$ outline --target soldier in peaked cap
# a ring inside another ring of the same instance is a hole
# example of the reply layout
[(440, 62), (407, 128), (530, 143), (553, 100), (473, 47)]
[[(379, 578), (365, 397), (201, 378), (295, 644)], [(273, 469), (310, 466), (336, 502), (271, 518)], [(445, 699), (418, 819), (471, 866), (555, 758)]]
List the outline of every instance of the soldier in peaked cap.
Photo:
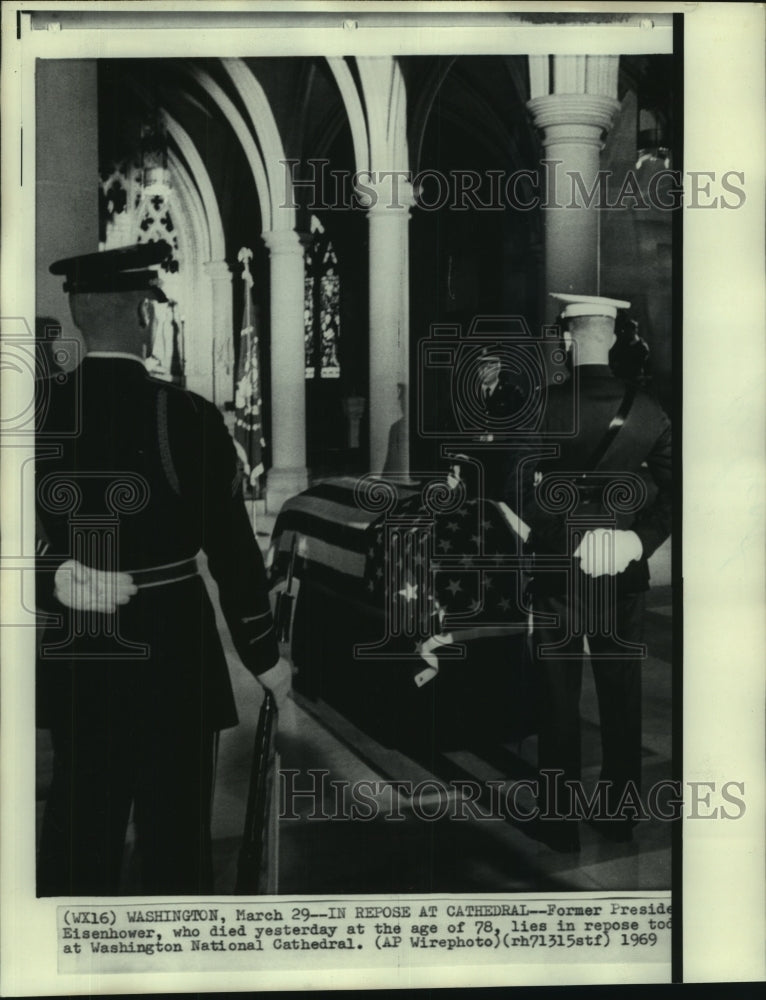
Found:
[(514, 428), (514, 417), (523, 409), (525, 401), (522, 391), (514, 382), (507, 366), (507, 355), (500, 344), (489, 344), (482, 348), (475, 362), (476, 393), (478, 397), (478, 410), (484, 423), (484, 429), (477, 439), (481, 444), (490, 446), (476, 449), (475, 456), (483, 468), (483, 492), (487, 499), (498, 500), (503, 499), (508, 472), (507, 455), (500, 449), (491, 447), (498, 435), (506, 434)]
[(629, 308), (629, 302), (596, 296), (556, 294), (561, 303), (565, 345), (572, 355), (573, 377), (565, 385), (548, 387), (544, 418), (534, 450), (541, 456), (521, 465), (522, 518), (530, 527), (529, 547), (536, 556), (532, 587), (535, 622), (534, 644), (540, 694), (538, 758), (541, 814), (535, 830), (539, 838), (559, 851), (579, 850), (577, 811), (570, 787), (581, 779), (579, 702), (586, 637), (598, 696), (602, 752), (601, 778), (608, 793), (592, 820), (601, 833), (616, 841), (631, 839), (641, 781), (641, 694), (642, 624), (649, 557), (669, 535), (671, 527), (671, 434), (669, 420), (653, 397), (618, 380), (607, 365), (618, 310)]
[(237, 717), (228, 670), (211, 603), (196, 563), (199, 551), (205, 553), (237, 651), (248, 669), (281, 700), (289, 688), (290, 667), (280, 659), (269, 605), (264, 565), (243, 504), (234, 447), (217, 408), (196, 394), (150, 377), (145, 369), (154, 303), (164, 298), (156, 268), (170, 250), (166, 244), (148, 244), (58, 261), (50, 270), (65, 277), (73, 319), (88, 346), (80, 366), (61, 384), (54, 378), (42, 388), (39, 407), (36, 506), (39, 533), (38, 608), (49, 615), (38, 658), (38, 724), (51, 730), (54, 755), (53, 779), (44, 815), (38, 861), (38, 895), (118, 894), (126, 829), (132, 807), (143, 892), (196, 894), (213, 891), (210, 826), (215, 732), (235, 724)]
[(490, 345), (483, 349), (478, 360), (478, 373), (479, 389), (482, 407), (486, 416), (495, 420), (503, 420), (511, 417), (522, 408), (524, 401), (522, 392), (512, 380), (507, 369), (503, 365), (503, 353), (499, 346)]
[(141, 244), (59, 260), (50, 266), (50, 273), (65, 276), (64, 291), (70, 294), (133, 292), (151, 293), (151, 297), (157, 301), (166, 301), (166, 297), (162, 291), (160, 274), (155, 266), (164, 262), (170, 257), (170, 246), (161, 241)]

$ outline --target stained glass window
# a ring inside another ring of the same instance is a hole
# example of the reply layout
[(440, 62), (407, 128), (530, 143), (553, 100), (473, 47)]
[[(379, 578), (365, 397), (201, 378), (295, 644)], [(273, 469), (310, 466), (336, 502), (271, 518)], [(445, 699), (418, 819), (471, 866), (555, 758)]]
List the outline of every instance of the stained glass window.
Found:
[(305, 379), (314, 378), (315, 366), (314, 337), (314, 276), (307, 273), (304, 280), (304, 334), (306, 363), (305, 368)]
[(305, 350), (306, 354), (305, 375), (307, 379), (317, 377), (331, 379), (340, 377), (338, 346), (340, 334), (340, 281), (337, 258), (333, 246), (317, 216), (312, 216), (311, 225), (312, 241), (305, 253), (304, 309)]
[(131, 159), (113, 163), (99, 176), (99, 250), (108, 250), (140, 243), (163, 241), (171, 246), (171, 256), (162, 266), (161, 276), (163, 289), (169, 301), (155, 304), (152, 352), (146, 360), (147, 369), (156, 377), (168, 381), (183, 383), (185, 362), (184, 349), (183, 281), (179, 271), (182, 261), (178, 233), (173, 221), (174, 193), (164, 154), (148, 155), (144, 147), (142, 134), (142, 151)]

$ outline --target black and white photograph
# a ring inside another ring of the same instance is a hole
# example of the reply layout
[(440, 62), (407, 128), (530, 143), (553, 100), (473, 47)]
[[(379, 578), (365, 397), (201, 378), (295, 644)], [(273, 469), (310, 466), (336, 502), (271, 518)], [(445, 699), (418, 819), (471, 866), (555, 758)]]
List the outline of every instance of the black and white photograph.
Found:
[[(712, 115), (709, 162), (691, 84), (704, 47), (679, 5), (354, 4), (108, 5), (19, 3), (4, 23), (4, 59), (17, 43), (22, 154), (16, 207), (2, 213), (19, 260), (4, 267), (3, 316), (5, 564), (15, 582), (4, 603), (4, 747), (23, 761), (2, 801), (23, 803), (1, 875), (37, 919), (47, 972), (13, 971), (13, 993), (68, 992), (95, 974), (109, 991), (154, 992), (160, 974), (174, 974), (174, 989), (211, 989), (222, 972), (241, 990), (254, 968), (291, 976), (276, 983), (306, 987), (365, 968), (366, 985), (460, 983), (670, 982), (702, 977), (684, 929), (697, 927), (695, 850), (712, 831), (754, 893), (764, 888), (752, 823), (764, 803), (751, 756), (733, 756), (762, 737), (762, 720), (740, 714), (759, 697), (758, 637), (742, 582), (761, 579), (749, 564), (732, 567), (763, 535), (755, 444), (736, 430), (762, 399), (762, 315), (744, 303), (743, 343), (726, 349), (704, 319), (722, 313), (718, 297), (763, 299), (756, 257), (727, 288), (704, 288), (717, 224), (731, 246), (735, 223), (762, 198), (762, 178), (720, 153)], [(744, 449), (717, 459), (743, 530), (720, 524), (721, 496), (701, 441), (720, 433)], [(704, 752), (717, 723), (728, 728), (732, 758)], [(728, 665), (705, 660), (721, 646), (718, 628), (737, 636)], [(704, 397), (717, 372), (741, 405)], [(760, 30), (755, 5), (733, 5)]]

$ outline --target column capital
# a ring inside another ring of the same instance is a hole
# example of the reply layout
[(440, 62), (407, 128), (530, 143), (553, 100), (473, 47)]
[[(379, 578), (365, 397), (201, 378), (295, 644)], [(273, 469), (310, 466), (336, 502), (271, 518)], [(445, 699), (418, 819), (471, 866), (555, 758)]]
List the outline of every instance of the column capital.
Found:
[(612, 124), (620, 105), (616, 99), (600, 95), (588, 94), (558, 93), (533, 98), (527, 104), (535, 125), (542, 131), (542, 142), (544, 147), (565, 143), (602, 147), (605, 136)]
[(357, 182), (356, 193), (361, 206), (367, 209), (370, 215), (383, 216), (396, 216), (407, 215), (416, 204), (416, 200), (409, 171), (399, 170), (372, 172), (370, 181)]
[(542, 54), (528, 56), (530, 91), (530, 99), (553, 94), (587, 94), (616, 98), (618, 93), (619, 55), (552, 55)]
[(232, 275), (229, 266), (225, 260), (213, 260), (203, 263), (203, 270), (210, 279), (214, 281), (231, 281)]
[(261, 235), (272, 257), (279, 255), (296, 256), (302, 257), (304, 253), (303, 243), (298, 233), (291, 229), (265, 231)]

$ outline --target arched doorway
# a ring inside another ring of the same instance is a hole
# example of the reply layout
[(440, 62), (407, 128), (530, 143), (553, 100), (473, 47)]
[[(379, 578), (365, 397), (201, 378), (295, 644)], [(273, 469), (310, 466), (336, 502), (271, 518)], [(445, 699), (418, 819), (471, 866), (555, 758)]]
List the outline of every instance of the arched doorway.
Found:
[(468, 56), (436, 59), (414, 58), (401, 60), (410, 93), (421, 95), (411, 117), (409, 139), (419, 203), (412, 211), (410, 239), (412, 413), (428, 414), (428, 433), (411, 420), (413, 469), (434, 470), (442, 468), (440, 431), (446, 438), (455, 427), (451, 370), (424, 367), (421, 346), (435, 323), (459, 327), (464, 334), (475, 316), (522, 315), (533, 328), (539, 314), (542, 251), (541, 224), (538, 211), (516, 211), (508, 204), (507, 185), (515, 172), (537, 167), (539, 151), (525, 111), (525, 58)]

